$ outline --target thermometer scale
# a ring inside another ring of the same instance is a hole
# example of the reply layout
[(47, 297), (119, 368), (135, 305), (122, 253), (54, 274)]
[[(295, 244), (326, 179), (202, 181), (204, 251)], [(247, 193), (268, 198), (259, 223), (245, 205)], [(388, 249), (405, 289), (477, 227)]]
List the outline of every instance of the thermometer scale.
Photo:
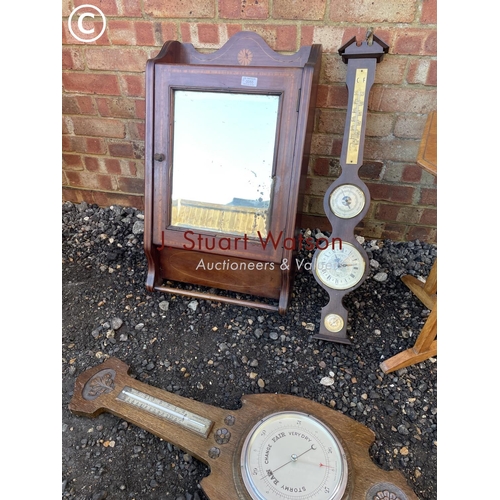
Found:
[(349, 93), (349, 97), (340, 162), (342, 169), (341, 175), (327, 190), (324, 197), (324, 209), (332, 228), (332, 237), (327, 248), (316, 250), (312, 262), (312, 271), (316, 281), (329, 293), (329, 303), (321, 310), (321, 321), (319, 331), (315, 338), (347, 344), (352, 343), (347, 335), (347, 325), (348, 313), (342, 302), (345, 295), (360, 286), (366, 278), (369, 271), (368, 258), (364, 249), (355, 238), (354, 229), (368, 211), (370, 200), (370, 194), (367, 187), (358, 176), (358, 169), (362, 166), (369, 92), (373, 83), (376, 65), (388, 50), (388, 46), (378, 38), (370, 33), (361, 44), (357, 45), (355, 37), (339, 49), (343, 62), (347, 64), (346, 85)]
[(212, 500), (370, 500), (374, 498), (397, 498), (401, 500), (418, 500), (400, 472), (382, 470), (371, 461), (368, 450), (375, 440), (373, 432), (365, 426), (342, 414), (313, 401), (291, 395), (263, 394), (243, 396), (241, 409), (233, 411), (219, 408), (176, 395), (141, 382), (128, 375), (129, 367), (117, 358), (109, 358), (105, 362), (82, 373), (76, 380), (74, 394), (68, 408), (77, 415), (95, 417), (103, 412), (109, 412), (146, 430), (182, 449), (209, 466), (212, 472), (200, 482), (206, 495)]

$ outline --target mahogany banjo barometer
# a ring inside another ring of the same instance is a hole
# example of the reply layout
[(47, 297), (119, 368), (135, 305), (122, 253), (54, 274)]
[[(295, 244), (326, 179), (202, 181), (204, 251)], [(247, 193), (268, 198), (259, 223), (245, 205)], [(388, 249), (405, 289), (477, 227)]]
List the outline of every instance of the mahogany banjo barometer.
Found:
[(364, 42), (357, 46), (355, 36), (338, 50), (343, 62), (347, 64), (346, 84), (349, 94), (346, 122), (340, 159), (341, 175), (327, 190), (324, 197), (324, 209), (332, 228), (332, 236), (326, 248), (317, 249), (313, 257), (312, 270), (315, 280), (329, 293), (329, 303), (321, 310), (321, 320), (319, 332), (315, 338), (347, 344), (351, 343), (346, 333), (348, 313), (342, 302), (344, 296), (361, 285), (368, 275), (369, 269), (367, 254), (354, 235), (354, 228), (365, 215), (369, 208), (370, 194), (367, 187), (357, 175), (363, 161), (364, 141), (369, 93), (374, 80), (376, 64), (382, 60), (383, 56), (388, 50), (388, 46), (376, 36), (369, 34)]
[[(156, 58), (147, 61), (146, 74), (145, 218), (144, 243), (148, 264), (147, 289), (222, 301), (278, 311), (284, 315), (288, 305), (293, 276), (292, 261), (296, 246), (290, 243), (298, 234), (297, 213), (302, 204), (302, 194), (308, 161), (321, 53), (321, 45), (303, 47), (293, 55), (282, 55), (272, 50), (258, 34), (240, 31), (220, 49), (210, 54), (198, 53), (191, 44), (167, 41)], [(274, 300), (246, 300), (215, 293), (215, 288)], [(199, 292), (175, 286), (178, 282), (211, 287), (209, 292)]]
[(105, 362), (82, 373), (76, 380), (74, 394), (69, 406), (71, 411), (81, 416), (94, 417), (106, 411), (126, 420), (181, 448), (210, 467), (210, 475), (202, 479), (201, 486), (210, 500), (368, 500), (381, 499), (418, 500), (399, 472), (382, 470), (371, 461), (368, 449), (374, 441), (374, 434), (370, 429), (350, 418), (319, 403), (295, 396), (271, 394), (244, 395), (241, 409), (233, 411), (198, 402), (151, 386), (137, 380), (128, 375), (128, 366), (117, 358), (110, 358)]

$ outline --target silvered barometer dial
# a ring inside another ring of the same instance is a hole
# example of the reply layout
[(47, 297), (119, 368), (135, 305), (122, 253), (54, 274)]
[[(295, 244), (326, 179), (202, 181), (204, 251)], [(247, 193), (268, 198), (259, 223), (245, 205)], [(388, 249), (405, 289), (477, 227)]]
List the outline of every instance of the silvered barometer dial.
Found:
[(241, 454), (241, 469), (244, 482), (248, 492), (253, 500), (337, 500), (342, 498), (347, 484), (348, 473), (346, 456), (341, 444), (337, 438), (326, 425), (312, 416), (305, 413), (293, 411), (286, 411), (272, 414), (258, 422), (247, 436)]
[(334, 189), (330, 197), (330, 208), (337, 217), (347, 219), (354, 217), (360, 213), (365, 206), (366, 200), (363, 191), (358, 187), (352, 184), (343, 184)]
[(365, 269), (365, 261), (363, 257), (353, 244), (344, 241), (342, 244), (335, 244), (331, 242), (327, 248), (319, 251), (315, 263), (315, 269), (316, 275), (324, 285), (332, 289), (339, 290), (346, 290), (356, 285), (363, 277)]

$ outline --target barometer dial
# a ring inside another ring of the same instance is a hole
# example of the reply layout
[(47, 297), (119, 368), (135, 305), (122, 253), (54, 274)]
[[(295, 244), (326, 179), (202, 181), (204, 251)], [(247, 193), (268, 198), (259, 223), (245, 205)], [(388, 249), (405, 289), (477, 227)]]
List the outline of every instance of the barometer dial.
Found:
[(362, 211), (365, 206), (366, 201), (364, 192), (358, 187), (352, 184), (344, 184), (339, 186), (331, 193), (329, 203), (331, 209), (336, 216), (340, 218), (347, 219), (355, 217)]
[(328, 287), (337, 290), (345, 290), (353, 287), (360, 282), (363, 277), (365, 270), (365, 260), (361, 254), (353, 244), (344, 241), (341, 245), (333, 245), (331, 242), (328, 247), (318, 252), (315, 264), (315, 273), (322, 283)]
[(244, 483), (252, 500), (340, 500), (346, 490), (348, 475), (346, 455), (339, 440), (326, 425), (314, 417), (305, 413), (292, 411), (272, 413), (257, 423), (249, 433), (243, 445), (241, 456), (241, 470)]

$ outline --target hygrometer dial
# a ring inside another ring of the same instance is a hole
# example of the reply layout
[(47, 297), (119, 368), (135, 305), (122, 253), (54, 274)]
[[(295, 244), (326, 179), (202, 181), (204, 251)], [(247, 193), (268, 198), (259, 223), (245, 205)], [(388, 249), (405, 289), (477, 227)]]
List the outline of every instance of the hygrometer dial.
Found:
[(334, 189), (330, 196), (329, 204), (331, 209), (336, 216), (340, 218), (347, 219), (355, 217), (362, 211), (365, 206), (366, 201), (364, 192), (358, 187), (352, 184), (343, 184)]
[(339, 440), (327, 426), (314, 417), (303, 412), (285, 411), (271, 414), (257, 423), (249, 433), (243, 445), (241, 456), (241, 472), (246, 489), (253, 500), (340, 500), (346, 490), (348, 475), (346, 455)]
[(363, 277), (365, 270), (365, 260), (361, 254), (353, 244), (344, 241), (340, 244), (336, 242), (335, 246), (331, 241), (328, 247), (318, 252), (315, 262), (315, 273), (319, 280), (328, 287), (337, 290), (346, 290), (353, 287), (360, 282)]

